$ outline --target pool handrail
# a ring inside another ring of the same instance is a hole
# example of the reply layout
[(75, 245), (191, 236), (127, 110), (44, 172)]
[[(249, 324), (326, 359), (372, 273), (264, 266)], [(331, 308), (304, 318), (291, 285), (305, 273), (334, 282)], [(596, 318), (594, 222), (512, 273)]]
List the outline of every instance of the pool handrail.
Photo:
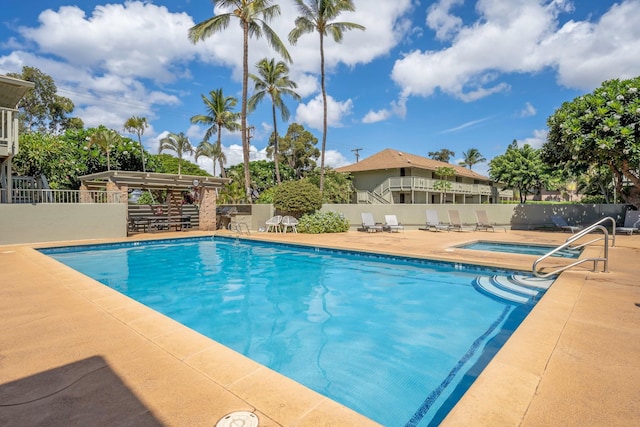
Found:
[[(602, 272), (609, 272), (608, 267), (609, 233), (607, 228), (601, 224), (607, 221), (611, 221), (613, 225), (612, 238), (612, 247), (615, 246), (615, 219), (611, 217), (606, 217), (593, 224), (570, 237), (562, 244), (536, 260), (532, 266), (532, 271), (535, 277), (546, 278), (555, 275), (580, 264), (590, 261), (594, 262), (593, 270), (595, 273), (599, 261), (603, 261), (604, 268)], [(574, 249), (583, 247), (591, 243), (604, 239), (604, 257), (584, 258), (548, 273), (542, 273), (538, 271), (538, 264), (562, 249), (568, 248), (571, 244), (585, 235), (597, 230), (603, 231), (604, 237), (594, 239), (586, 243), (572, 248)]]

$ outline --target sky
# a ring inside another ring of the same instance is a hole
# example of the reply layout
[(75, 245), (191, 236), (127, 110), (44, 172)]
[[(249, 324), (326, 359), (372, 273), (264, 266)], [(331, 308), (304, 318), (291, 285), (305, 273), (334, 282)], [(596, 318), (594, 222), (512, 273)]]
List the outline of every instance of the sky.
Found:
[[(488, 160), (473, 167), (475, 171), (488, 176), (488, 161), (503, 153), (513, 140), (539, 147), (546, 140), (546, 120), (562, 103), (594, 90), (607, 80), (640, 76), (640, 0), (443, 0), (435, 1), (401, 0), (387, 1), (353, 0), (356, 11), (342, 14), (336, 21), (359, 23), (367, 29), (346, 31), (340, 44), (325, 38), (325, 61), (328, 114), (326, 165), (334, 167), (344, 166), (388, 148), (428, 157), (428, 153), (446, 148), (456, 153), (450, 162), (459, 163), (463, 152), (475, 147)], [(195, 147), (201, 142), (207, 128), (190, 123), (190, 118), (206, 112), (201, 96), (222, 87), (224, 95), (237, 97), (240, 112), (242, 64), (242, 30), (234, 19), (227, 29), (193, 45), (187, 36), (190, 27), (222, 12), (208, 0), (103, 1), (85, 0), (3, 0), (0, 18), (0, 74), (20, 72), (23, 66), (36, 67), (53, 78), (60, 94), (75, 102), (74, 116), (80, 117), (88, 128), (103, 125), (136, 139), (122, 130), (125, 120), (133, 115), (146, 117), (150, 125), (142, 139), (147, 151), (157, 153), (160, 139), (170, 132), (184, 132)], [(304, 34), (293, 47), (287, 40), (298, 12), (292, 0), (279, 0), (281, 15), (269, 23), (292, 55), (289, 76), (296, 84), (301, 101), (284, 98), (292, 117), (284, 124), (278, 115), (278, 131), (283, 136), (290, 123), (300, 123), (318, 138), (318, 149), (322, 140), (319, 33)], [(266, 159), (266, 146), (273, 127), (269, 97), (247, 119), (256, 128), (251, 142), (251, 160)], [(228, 166), (243, 162), (240, 133), (222, 132), (222, 143)], [(264, 38), (249, 40), (250, 73), (261, 58), (281, 59)], [(198, 164), (212, 173), (212, 160), (200, 158)]]

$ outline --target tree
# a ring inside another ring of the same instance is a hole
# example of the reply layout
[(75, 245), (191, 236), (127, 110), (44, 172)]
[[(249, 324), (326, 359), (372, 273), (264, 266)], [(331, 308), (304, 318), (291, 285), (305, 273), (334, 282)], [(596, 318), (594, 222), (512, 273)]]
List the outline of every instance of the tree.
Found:
[[(281, 161), (290, 167), (294, 172), (296, 179), (301, 179), (316, 168), (316, 159), (320, 156), (320, 152), (316, 147), (318, 140), (312, 133), (304, 129), (302, 125), (293, 122), (288, 128), (286, 135), (279, 140)], [(267, 156), (272, 157), (274, 139), (272, 134), (267, 150)]]
[(73, 179), (77, 173), (81, 175), (85, 173), (85, 163), (78, 162), (78, 149), (70, 149), (69, 145), (61, 138), (55, 135), (33, 132), (28, 133), (20, 134), (20, 151), (13, 160), (12, 164), (14, 172), (19, 175), (38, 177), (43, 175), (47, 178), (50, 188), (57, 189), (71, 189), (73, 185)]
[[(151, 154), (147, 157), (150, 164), (152, 161), (155, 166), (154, 172), (171, 174), (182, 173), (186, 175), (209, 176), (209, 174), (198, 165), (186, 159), (181, 160), (169, 154), (159, 154), (155, 155)], [(178, 170), (180, 166), (180, 173)]]
[(323, 104), (323, 130), (321, 150), (320, 179), (320, 193), (324, 191), (324, 171), (327, 131), (327, 108), (325, 76), (324, 38), (330, 34), (334, 41), (338, 43), (342, 41), (344, 31), (355, 29), (365, 30), (365, 26), (349, 22), (331, 22), (343, 12), (356, 11), (352, 0), (308, 0), (308, 4), (303, 0), (294, 0), (301, 15), (295, 19), (295, 27), (289, 34), (288, 38), (291, 44), (295, 45), (300, 37), (304, 34), (318, 32), (319, 36), (320, 63), (321, 73), (321, 85)]
[(251, 202), (251, 188), (249, 168), (250, 150), (247, 129), (247, 103), (248, 81), (248, 42), (250, 35), (259, 38), (264, 34), (271, 47), (287, 61), (291, 62), (290, 56), (286, 48), (280, 39), (268, 23), (273, 18), (280, 15), (280, 8), (278, 4), (273, 5), (271, 0), (212, 0), (213, 5), (227, 9), (231, 7), (232, 11), (211, 17), (189, 29), (189, 38), (194, 44), (228, 28), (231, 18), (239, 19), (243, 34), (243, 67), (241, 121), (241, 132), (243, 152), (245, 187), (247, 201)]
[(250, 73), (250, 77), (254, 82), (254, 95), (249, 99), (248, 103), (249, 111), (254, 111), (256, 107), (264, 98), (267, 94), (271, 98), (272, 104), (272, 117), (274, 126), (273, 135), (274, 139), (273, 148), (273, 156), (275, 167), (276, 180), (279, 185), (281, 181), (279, 168), (278, 147), (278, 135), (277, 128), (276, 109), (280, 110), (282, 120), (286, 122), (290, 116), (289, 110), (282, 99), (282, 95), (287, 95), (299, 101), (301, 98), (293, 89), (297, 88), (297, 84), (289, 79), (288, 73), (289, 69), (285, 63), (280, 61), (276, 64), (274, 59), (268, 60), (265, 58), (258, 62), (257, 66), (259, 76)]
[(287, 181), (277, 186), (275, 191), (273, 203), (275, 208), (286, 214), (292, 215), (298, 218), (307, 213), (312, 213), (321, 208), (322, 204), (322, 197), (319, 188), (306, 179), (296, 181)]
[(542, 149), (544, 161), (554, 168), (561, 168), (576, 175), (584, 174), (590, 167), (607, 166), (614, 175), (616, 192), (628, 203), (640, 208), (640, 77), (627, 80), (612, 80), (606, 81), (592, 93), (577, 97), (573, 101), (564, 103), (547, 121), (549, 132), (547, 140)]
[(107, 161), (107, 170), (110, 171), (110, 151), (122, 142), (121, 136), (116, 132), (110, 129), (104, 127), (100, 127), (88, 138), (88, 142), (87, 147), (89, 148), (95, 145), (99, 147), (102, 152), (106, 153)]
[(174, 151), (178, 158), (178, 174), (181, 174), (181, 166), (183, 155), (184, 153), (192, 154), (194, 150), (188, 138), (182, 133), (178, 134), (170, 133), (160, 140), (159, 154), (161, 154), (163, 150), (167, 150)]
[(206, 157), (212, 160), (213, 166), (213, 176), (217, 175), (216, 174), (216, 161), (219, 161), (221, 166), (221, 175), (225, 178), (224, 164), (226, 161), (226, 156), (221, 149), (221, 145), (217, 144), (213, 144), (207, 141), (203, 141), (196, 147), (195, 154), (195, 158), (196, 162), (200, 157)]
[[(323, 203), (336, 204), (346, 204), (350, 203), (352, 193), (354, 192), (352, 184), (352, 178), (351, 174), (338, 172), (331, 168), (326, 168), (325, 175), (325, 186), (323, 194)], [(319, 186), (319, 173), (316, 169), (307, 174), (307, 178), (314, 184)]]
[(438, 167), (435, 172), (435, 174), (440, 179), (434, 183), (434, 189), (435, 189), (441, 192), (440, 197), (440, 204), (444, 203), (446, 199), (446, 192), (451, 190), (453, 183), (448, 179), (455, 176), (455, 170), (451, 167), (444, 166), (446, 167)]
[(462, 166), (467, 167), (471, 170), (473, 165), (478, 164), (476, 163), (486, 162), (486, 158), (484, 158), (480, 152), (476, 148), (472, 148), (463, 153), (464, 160), (458, 163)]
[(433, 152), (428, 152), (428, 156), (433, 159), (439, 161), (446, 163), (449, 163), (451, 157), (455, 156), (455, 152), (452, 151), (446, 148), (441, 149), (441, 150)]
[[(263, 192), (277, 185), (275, 181), (275, 166), (273, 161), (259, 160), (257, 161), (251, 161), (249, 166), (250, 172), (253, 198), (255, 198), (256, 192), (258, 196)], [(293, 180), (293, 172), (287, 165), (282, 165), (282, 175), (283, 181)], [(230, 173), (233, 170), (236, 175), (241, 172), (242, 165), (238, 164), (229, 168)]]
[(68, 98), (57, 95), (57, 86), (50, 76), (33, 67), (24, 66), (21, 73), (7, 73), (8, 76), (28, 81), (35, 83), (35, 87), (24, 95), (18, 104), (20, 127), (21, 134), (27, 131), (59, 134), (70, 127), (83, 127), (82, 121), (78, 118), (70, 118), (66, 116), (74, 111), (74, 103)]
[(125, 121), (124, 126), (124, 130), (129, 133), (133, 133), (137, 135), (140, 148), (142, 164), (142, 171), (146, 173), (145, 163), (144, 148), (141, 141), (141, 137), (144, 133), (145, 129), (148, 127), (148, 123), (146, 117), (139, 117), (134, 115)]
[(515, 139), (509, 146), (504, 154), (493, 158), (489, 163), (489, 175), (495, 181), (504, 185), (508, 188), (512, 188), (517, 189), (520, 195), (520, 202), (525, 204), (527, 195), (535, 189), (539, 196), (542, 187), (552, 181), (552, 175), (547, 169), (541, 159), (540, 152), (527, 144), (522, 147), (518, 147), (518, 143)]
[(226, 159), (222, 150), (221, 139), (222, 130), (225, 129), (233, 133), (241, 128), (238, 122), (239, 114), (232, 111), (235, 107), (237, 103), (237, 99), (230, 96), (224, 96), (222, 88), (209, 93), (210, 97), (201, 96), (207, 111), (207, 115), (196, 115), (191, 118), (191, 123), (198, 123), (210, 125), (205, 134), (204, 141), (209, 141), (212, 135), (217, 134), (217, 139), (215, 151), (222, 154), (215, 156), (219, 162), (222, 178), (226, 177), (224, 166)]

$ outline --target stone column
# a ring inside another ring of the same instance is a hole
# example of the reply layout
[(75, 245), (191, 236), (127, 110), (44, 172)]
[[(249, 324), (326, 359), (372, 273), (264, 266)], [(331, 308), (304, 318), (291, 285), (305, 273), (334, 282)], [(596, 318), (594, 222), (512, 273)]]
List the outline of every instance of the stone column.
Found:
[(206, 231), (215, 231), (217, 226), (216, 221), (216, 208), (217, 196), (215, 188), (202, 188), (200, 191), (199, 218), (199, 229)]

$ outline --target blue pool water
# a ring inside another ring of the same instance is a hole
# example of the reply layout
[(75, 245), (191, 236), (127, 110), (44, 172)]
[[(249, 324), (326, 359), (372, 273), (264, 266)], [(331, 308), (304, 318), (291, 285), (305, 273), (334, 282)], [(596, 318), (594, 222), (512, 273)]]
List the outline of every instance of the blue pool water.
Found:
[[(499, 252), (530, 255), (542, 256), (556, 248), (557, 246), (544, 245), (511, 243), (487, 241), (480, 241), (458, 246), (458, 248), (465, 249)], [(567, 248), (557, 252), (553, 256), (557, 257), (572, 258), (579, 258), (579, 257), (583, 249), (571, 249)]]
[(41, 250), (59, 261), (103, 283), (253, 359), (387, 426), (423, 426), (439, 424), (531, 309), (534, 303), (517, 304), (479, 292), (473, 284), (475, 280), (513, 272), (417, 259), (266, 243), (246, 242), (217, 237), (210, 238), (57, 248)]

